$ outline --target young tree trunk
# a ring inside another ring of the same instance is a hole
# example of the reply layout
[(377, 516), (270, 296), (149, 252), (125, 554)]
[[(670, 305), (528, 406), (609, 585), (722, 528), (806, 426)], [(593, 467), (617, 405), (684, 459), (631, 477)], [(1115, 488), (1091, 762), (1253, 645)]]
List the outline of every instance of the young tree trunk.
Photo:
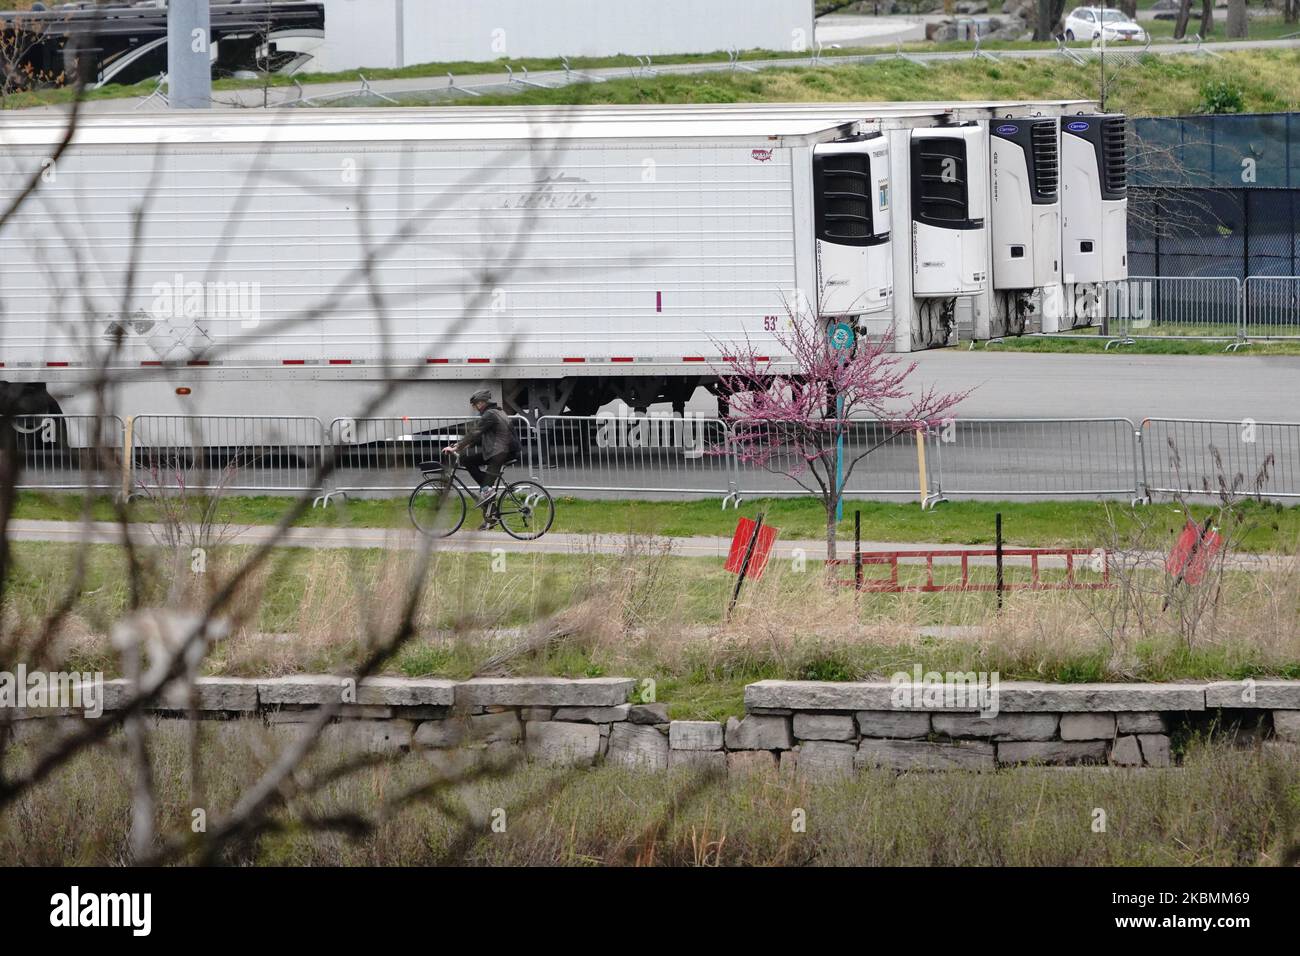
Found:
[(1200, 31), (1200, 36), (1204, 39), (1208, 39), (1213, 33), (1215, 0), (1203, 0), (1202, 5), (1202, 21)]
[(1190, 17), (1191, 0), (1181, 0), (1175, 24), (1173, 35), (1174, 39), (1184, 39), (1186, 31)]
[(1136, 21), (1137, 11), (1137, 0), (1119, 0), (1117, 6), (1125, 15), (1132, 20)]
[(1284, 0), (1284, 18), (1287, 23), (1295, 23), (1300, 16), (1300, 0)]
[(836, 558), (836, 538), (837, 526), (836, 519), (837, 503), (832, 495), (827, 497), (826, 502), (827, 515), (826, 534), (827, 559), (832, 560)]
[(1248, 21), (1246, 5), (1246, 0), (1229, 0), (1226, 24), (1226, 37), (1231, 38), (1246, 38), (1248, 34)]

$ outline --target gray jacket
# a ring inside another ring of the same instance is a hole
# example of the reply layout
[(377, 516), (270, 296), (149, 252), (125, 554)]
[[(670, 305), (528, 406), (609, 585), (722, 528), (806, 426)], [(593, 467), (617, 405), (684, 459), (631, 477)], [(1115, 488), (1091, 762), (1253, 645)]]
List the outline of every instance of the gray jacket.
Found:
[(490, 459), (499, 454), (506, 453), (517, 453), (518, 447), (512, 431), (508, 417), (498, 405), (492, 403), (481, 413), (478, 419), (469, 425), (463, 438), (455, 447), (459, 452), (478, 447), (484, 459)]

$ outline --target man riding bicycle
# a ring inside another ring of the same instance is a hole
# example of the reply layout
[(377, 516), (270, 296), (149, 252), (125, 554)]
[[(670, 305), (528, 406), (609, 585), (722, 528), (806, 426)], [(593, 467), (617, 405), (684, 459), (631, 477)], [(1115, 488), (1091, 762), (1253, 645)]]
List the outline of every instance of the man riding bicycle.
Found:
[(522, 449), (505, 413), (493, 400), (490, 389), (481, 389), (471, 396), (470, 403), (479, 416), (478, 420), (470, 424), (460, 441), (443, 449), (443, 455), (454, 454), (460, 456), (460, 462), (479, 486), (479, 496), (475, 504), (482, 509), (493, 497), (493, 487), (506, 463), (520, 455)]

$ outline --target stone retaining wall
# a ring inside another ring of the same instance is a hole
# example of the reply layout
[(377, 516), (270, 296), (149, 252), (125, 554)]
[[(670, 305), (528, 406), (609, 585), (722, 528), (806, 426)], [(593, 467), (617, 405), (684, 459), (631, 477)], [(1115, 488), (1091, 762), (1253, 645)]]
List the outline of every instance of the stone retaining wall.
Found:
[[(549, 764), (588, 765), (601, 761), (651, 770), (688, 766), (734, 772), (767, 769), (814, 775), (848, 774), (863, 768), (992, 770), (1000, 766), (1027, 763), (1168, 767), (1172, 762), (1171, 732), (1227, 724), (1256, 737), (1300, 742), (1300, 681), (1221, 682), (1205, 684), (1056, 684), (1004, 681), (998, 688), (996, 715), (984, 717), (972, 706), (927, 707), (922, 685), (909, 685), (908, 706), (899, 705), (899, 687), (890, 683), (763, 681), (745, 687), (746, 716), (721, 722), (669, 720), (665, 703), (631, 703), (633, 679), (482, 678), (459, 682), (439, 679), (373, 678), (356, 685), (340, 677), (310, 675), (269, 679), (203, 678), (196, 684), (193, 705), (178, 694), (169, 694), (152, 710), (156, 716), (184, 718), (192, 705), (203, 719), (257, 718), (282, 734), (300, 733), (323, 705), (343, 702), (324, 739), (356, 750), (421, 752), (432, 762), (449, 768), (466, 766), (480, 757), (522, 753)], [(20, 740), (40, 730), (44, 718), (79, 720), (71, 711), (11, 711), (10, 733)], [(122, 707), (130, 692), (126, 681), (108, 681), (104, 689), (106, 711)]]

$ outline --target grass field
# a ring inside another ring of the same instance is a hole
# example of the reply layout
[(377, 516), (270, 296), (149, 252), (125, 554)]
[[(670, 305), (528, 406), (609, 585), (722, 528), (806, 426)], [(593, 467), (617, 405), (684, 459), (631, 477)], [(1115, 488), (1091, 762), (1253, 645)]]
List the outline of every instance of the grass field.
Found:
[(1108, 355), (1230, 355), (1245, 356), (1300, 355), (1300, 341), (1257, 341), (1229, 351), (1226, 347), (1231, 340), (1201, 340), (1170, 338), (1140, 338), (1121, 343), (1116, 335), (1102, 336), (1093, 331), (1056, 337), (1009, 337), (995, 343), (974, 343), (975, 350), (983, 349), (1043, 353), (1058, 353)]
[[(343, 755), (318, 750), (296, 775), (294, 781), (322, 780), (319, 790), (291, 793), (270, 812), (275, 826), (223, 860), (233, 864), (324, 866), (466, 864), (532, 866), (664, 865), (713, 866), (817, 865), (922, 866), (1279, 866), (1294, 856), (1300, 836), (1300, 756), (1280, 748), (1241, 750), (1197, 740), (1190, 744), (1177, 771), (1013, 768), (993, 773), (867, 773), (845, 780), (816, 782), (770, 773), (713, 778), (682, 771), (648, 774), (610, 766), (570, 771), (531, 766), (508, 768), (498, 777), (438, 785), (429, 764), (415, 756), (332, 776)], [(131, 769), (122, 745), (80, 755), (0, 815), (0, 858), (32, 865), (118, 865), (131, 860), (128, 839)], [(213, 825), (270, 764), (279, 748), (270, 727), (204, 722), (198, 754)], [(195, 797), (188, 780), (189, 758), (184, 727), (169, 721), (150, 736), (161, 833), (188, 832)], [(354, 834), (314, 832), (299, 821), (356, 815), (381, 821)], [(22, 744), (8, 754), (15, 773), (28, 763), (29, 753)], [(1092, 826), (1096, 806), (1106, 808), (1108, 826), (1099, 834)], [(504, 832), (493, 832), (489, 824), (497, 807), (508, 822)], [(808, 821), (801, 833), (790, 825), (796, 809)]]
[[(1054, 59), (1037, 60), (957, 60), (921, 66), (901, 60), (810, 69), (770, 69), (755, 73), (732, 73), (616, 79), (603, 83), (474, 98), (475, 105), (512, 104), (686, 103), (895, 101), (916, 99), (920, 89), (942, 90), (944, 99), (1010, 99), (1097, 98), (1099, 66)], [(1195, 111), (1201, 103), (1203, 86), (1222, 80), (1241, 90), (1245, 112), (1293, 111), (1300, 102), (1300, 52), (1287, 50), (1229, 51), (1217, 60), (1194, 56), (1163, 57), (1147, 56), (1139, 65), (1112, 69), (1108, 77), (1108, 107), (1134, 116), (1183, 114)]]
[[(808, 69), (769, 69), (758, 72), (719, 72), (699, 75), (614, 78), (602, 83), (474, 97), (473, 104), (692, 103), (916, 100), (919, 90), (942, 90), (944, 99), (1007, 99), (1098, 98), (1100, 68), (1095, 64), (1079, 65), (1054, 57), (1037, 60), (956, 59), (923, 67), (900, 60), (856, 65), (844, 64)], [(1300, 102), (1300, 54), (1292, 50), (1225, 51), (1219, 59), (1197, 56), (1147, 57), (1137, 66), (1112, 65), (1108, 75), (1108, 107), (1134, 116), (1183, 114), (1195, 111), (1202, 102), (1202, 86), (1222, 79), (1241, 90), (1245, 112), (1294, 110)], [(503, 71), (506, 61), (491, 63), (428, 63), (396, 70), (363, 70), (368, 80), (430, 77), (430, 88), (444, 86), (447, 72), (462, 76)], [(70, 101), (71, 90), (53, 89), (8, 96), (5, 104), (11, 109)], [(152, 82), (126, 86), (110, 86), (87, 92), (88, 99), (148, 96), (156, 85)], [(291, 85), (292, 78), (276, 76), (264, 82), (223, 80), (213, 84), (216, 91)], [(572, 60), (573, 69), (639, 66), (633, 56)], [(526, 66), (531, 73), (561, 68), (558, 59), (509, 60), (516, 72)], [(357, 82), (357, 70), (341, 74), (299, 76), (302, 83)], [(907, 51), (971, 51), (970, 43), (904, 45)], [(725, 60), (717, 54), (657, 58), (660, 64)], [(749, 50), (741, 55), (748, 60), (811, 55)], [(987, 49), (1042, 47), (1030, 42), (993, 43)], [(895, 52), (892, 48), (838, 50), (839, 55)], [(423, 104), (428, 97), (397, 96), (398, 103)]]
[[(1070, 501), (1014, 502), (1000, 501), (949, 501), (923, 512), (917, 504), (850, 500), (845, 502), (845, 518), (838, 526), (840, 541), (852, 541), (854, 511), (861, 512), (862, 539), (871, 541), (982, 545), (994, 543), (995, 514), (1002, 513), (1007, 544), (1038, 547), (1097, 547), (1100, 528), (1113, 524), (1122, 530), (1152, 516), (1166, 520), (1170, 533), (1183, 524), (1185, 515), (1169, 502), (1134, 508), (1123, 502)], [(689, 501), (588, 500), (557, 497), (554, 532), (578, 534), (608, 533), (670, 536), (732, 536), (738, 517), (765, 513), (765, 521), (779, 528), (784, 539), (824, 539), (825, 515), (819, 503), (806, 497), (746, 500), (739, 510), (722, 510), (720, 498)], [(1241, 504), (1241, 513), (1248, 528), (1241, 541), (1241, 551), (1292, 553), (1300, 540), (1300, 506), (1248, 501)], [(410, 528), (405, 499), (346, 499), (324, 508), (307, 509), (296, 524), (307, 527)], [(283, 497), (251, 497), (223, 496), (218, 508), (220, 521), (229, 524), (275, 524), (291, 506), (291, 500)], [(85, 505), (81, 496), (59, 493), (21, 492), (14, 514), (15, 518), (78, 521)], [(132, 521), (158, 520), (158, 508), (145, 500), (130, 505)], [(91, 501), (91, 516), (98, 520), (114, 520), (114, 510), (108, 498)], [(187, 504), (197, 511), (207, 506), (207, 499), (193, 498)], [(1209, 514), (1207, 508), (1192, 506), (1192, 513), (1200, 519)]]
[[(864, 593), (826, 583), (819, 563), (773, 560), (761, 580), (748, 583), (733, 614), (726, 613), (736, 580), (719, 558), (680, 557), (661, 542), (633, 536), (622, 554), (438, 553), (419, 585), (414, 635), (387, 669), (395, 673), (463, 678), (484, 673), (652, 677), (674, 717), (715, 719), (740, 712), (743, 685), (764, 678), (844, 680), (883, 678), (919, 663), (927, 670), (998, 671), (1003, 678), (1072, 681), (1202, 679), (1300, 675), (1300, 568), (1294, 562), (1278, 572), (1230, 572), (1203, 590), (1174, 589), (1175, 605), (1167, 612), (1160, 607), (1168, 577), (1156, 566), (1117, 578), (1120, 587), (1093, 591), (1011, 591), (999, 612), (992, 592)], [(350, 669), (394, 629), (417, 567), (410, 551), (282, 549), (247, 579), (223, 613), (233, 634), (214, 648), (205, 665), (212, 674), (259, 676)], [(4, 609), (6, 624), (20, 640), (40, 634), (42, 621), (71, 594), (70, 615), (60, 623), (54, 654), (71, 669), (115, 673), (119, 664), (105, 637), (130, 606), (132, 592), (123, 554), (116, 546), (15, 543)], [(251, 553), (245, 546), (212, 544), (200, 573), (193, 572), (190, 549), (142, 548), (141, 600), (143, 606), (199, 607)], [(936, 567), (935, 582), (956, 582), (959, 569)], [(915, 566), (902, 570), (903, 583), (920, 583), (925, 571)], [(972, 581), (992, 584), (992, 567), (975, 567)], [(1007, 567), (1008, 583), (1027, 580), (1027, 568)], [(85, 578), (74, 589), (73, 566), (85, 560)], [(1206, 592), (1217, 598), (1212, 610), (1196, 610)], [(1097, 576), (1080, 570), (1078, 580), (1095, 581)]]

